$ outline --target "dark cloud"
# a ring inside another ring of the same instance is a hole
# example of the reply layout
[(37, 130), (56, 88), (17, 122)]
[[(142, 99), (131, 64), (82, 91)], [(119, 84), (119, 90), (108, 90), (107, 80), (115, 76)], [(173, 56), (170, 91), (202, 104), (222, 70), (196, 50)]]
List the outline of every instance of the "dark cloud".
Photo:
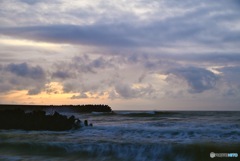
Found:
[(45, 79), (45, 75), (44, 71), (40, 66), (32, 67), (28, 66), (28, 64), (27, 63), (15, 64), (14, 63), (7, 65), (6, 70), (7, 71), (8, 71), (18, 76), (24, 77), (28, 77), (29, 78), (38, 80)]
[[(106, 57), (100, 56), (90, 57), (87, 55), (78, 55), (68, 60), (55, 63), (52, 68), (52, 78), (54, 79), (58, 79), (58, 81), (60, 81), (63, 86), (63, 92), (68, 93), (72, 92), (77, 93), (93, 92), (94, 93), (106, 91), (106, 89), (110, 86), (116, 82), (113, 80), (117, 79), (118, 71), (115, 70), (117, 65), (116, 60), (112, 57)], [(78, 97), (82, 97), (82, 95), (79, 95)], [(78, 98), (76, 96), (73, 98)], [(61, 69), (61, 71), (58, 70)]]
[(187, 83), (191, 89), (190, 88), (190, 92), (195, 93), (201, 93), (207, 90), (213, 89), (218, 79), (218, 77), (212, 72), (208, 70), (202, 68), (192, 67), (188, 67), (186, 68), (173, 69), (168, 73), (171, 73), (182, 79), (186, 80)]
[(57, 71), (53, 73), (52, 74), (52, 78), (63, 79), (71, 78), (71, 76), (68, 72), (62, 71)]
[(112, 58), (107, 57), (99, 56), (95, 58), (91, 58), (87, 55), (83, 55), (81, 56), (77, 56), (73, 57), (70, 61), (60, 62), (56, 62), (54, 66), (54, 68), (58, 69), (62, 69), (65, 71), (59, 71), (53, 72), (53, 77), (64, 78), (69, 78), (74, 77), (74, 73), (83, 74), (85, 74), (90, 73), (95, 74), (100, 71), (109, 68), (115, 68), (115, 63)]
[(240, 74), (240, 66), (228, 66), (230, 67), (225, 67), (217, 69), (221, 72), (225, 73), (238, 74), (236, 75)]
[(59, 43), (66, 43), (77, 44), (92, 45), (109, 46), (107, 45), (116, 46), (126, 46), (133, 45), (134, 42), (131, 41), (125, 37), (127, 34), (125, 29), (121, 29), (121, 26), (107, 25), (89, 25), (85, 26), (69, 25), (52, 25), (50, 26), (38, 26), (26, 27), (8, 28), (4, 28), (0, 29), (0, 34), (12, 36), (22, 38), (26, 38), (31, 40), (40, 41), (54, 42)]
[(222, 78), (227, 82), (232, 85), (236, 85), (239, 86), (240, 89), (240, 66), (230, 66), (228, 67), (218, 68), (217, 70), (222, 73)]
[(133, 98), (137, 96), (137, 91), (132, 88), (128, 85), (124, 84), (118, 84), (120, 85), (116, 85), (115, 89), (116, 91), (121, 97), (126, 98)]
[(83, 93), (82, 93), (78, 95), (74, 95), (70, 98), (73, 99), (81, 99), (88, 98), (87, 94)]
[(135, 46), (141, 46), (139, 45), (150, 46), (163, 45), (172, 41), (172, 43), (176, 42), (179, 38), (183, 39), (192, 35), (190, 28), (185, 28), (181, 31), (178, 29), (174, 29), (174, 31), (170, 31), (171, 26), (175, 25), (183, 26), (180, 24), (173, 24), (172, 25), (163, 23), (159, 21), (158, 25), (157, 23), (143, 28), (141, 27), (135, 28), (131, 26), (107, 25), (99, 25), (97, 24), (89, 26), (62, 25), (43, 26), (25, 27), (0, 28), (0, 34), (38, 41), (43, 41), (59, 43), (83, 44), (86, 45), (109, 46), (111, 47), (118, 46), (126, 47)]
[(0, 80), (0, 92), (7, 92), (13, 90), (27, 90), (29, 95), (37, 94), (41, 92), (44, 87), (46, 82), (47, 82), (45, 71), (39, 66), (32, 66), (26, 63), (23, 63), (17, 64), (12, 63), (10, 64), (3, 65), (2, 70), (0, 71), (2, 76)]
[(140, 75), (139, 79), (138, 77), (138, 81), (139, 83), (143, 82), (144, 78), (146, 77), (146, 73), (142, 73), (144, 74)]
[[(103, 12), (95, 21), (94, 16), (98, 15), (98, 11), (92, 15), (93, 23), (75, 23), (76, 20), (83, 20), (88, 19), (89, 11), (92, 7), (85, 7), (75, 8), (64, 13), (62, 16), (73, 18), (71, 23), (62, 24), (62, 19), (53, 23), (48, 19), (48, 15), (42, 15), (43, 22), (48, 21), (52, 23), (39, 23), (35, 22), (31, 27), (28, 22), (18, 27), (14, 26), (0, 27), (0, 34), (9, 36), (38, 41), (73, 44), (79, 44), (95, 46), (101, 46), (109, 48), (124, 47), (177, 47), (183, 43), (185, 44), (204, 45), (204, 48), (219, 48), (226, 44), (239, 43), (240, 37), (239, 30), (235, 29), (234, 24), (237, 24), (240, 15), (239, 11), (239, 4), (235, 1), (226, 1), (222, 0), (217, 2), (201, 1), (186, 1), (183, 3), (176, 1), (169, 2), (164, 0), (159, 2), (154, 1), (155, 6), (158, 6), (156, 11), (151, 14), (147, 15), (149, 19), (148, 21), (141, 20), (141, 15), (132, 16), (134, 12), (125, 12), (122, 10), (117, 10), (117, 15), (115, 10), (117, 5), (113, 2), (113, 6), (108, 4), (93, 6), (97, 7), (101, 6), (103, 10), (108, 12)], [(145, 1), (133, 2), (133, 3), (143, 7), (148, 4), (149, 2)], [(168, 11), (161, 13), (167, 17), (162, 18), (158, 18), (161, 11), (160, 7), (164, 8)], [(114, 13), (117, 17), (110, 22), (106, 17)], [(23, 2), (31, 4), (40, 1), (26, 0), (20, 0)], [(61, 14), (52, 13), (52, 16), (60, 17)], [(53, 1), (60, 6), (63, 5), (61, 2)], [(118, 20), (119, 17), (122, 18), (123, 14), (126, 20)], [(80, 10), (81, 14), (79, 15), (74, 11)], [(169, 8), (172, 8), (171, 12), (174, 12), (169, 15)], [(83, 9), (85, 13), (87, 14), (81, 13)], [(113, 9), (109, 11), (112, 7)]]
[(78, 82), (65, 82), (67, 83), (63, 83), (63, 92), (65, 93), (74, 92), (78, 92), (79, 84)]
[(42, 89), (40, 88), (32, 88), (34, 89), (29, 89), (28, 91), (28, 95), (36, 95), (40, 93)]
[(224, 97), (227, 98), (237, 98), (239, 101), (240, 95), (240, 66), (238, 65), (234, 66), (231, 66), (221, 67), (214, 69), (217, 70), (219, 73), (220, 71), (220, 79), (221, 83), (219, 89)]
[[(196, 54), (185, 56), (185, 59), (191, 61), (197, 61), (208, 62), (218, 64), (235, 63), (239, 63), (240, 61), (240, 53), (223, 53), (225, 54), (221, 53), (207, 53), (205, 54)], [(180, 56), (179, 59), (181, 59)]]
[[(41, 26), (10, 27), (4, 28), (0, 28), (0, 34), (38, 41), (43, 41), (61, 43), (82, 44), (87, 45), (111, 47), (139, 47), (174, 46), (180, 42), (193, 42), (205, 45), (213, 45), (218, 46), (222, 43), (239, 43), (240, 34), (238, 30), (231, 30), (231, 28), (223, 24), (227, 22), (234, 22), (235, 19), (230, 21), (228, 17), (234, 17), (238, 18), (240, 16), (239, 12), (222, 13), (218, 13), (218, 9), (225, 6), (215, 4), (216, 6), (201, 8), (193, 10), (190, 12), (161, 20), (157, 20), (147, 24), (111, 23), (98, 22), (90, 25), (76, 25), (60, 24)], [(216, 12), (216, 16), (211, 16), (210, 14)]]
[[(161, 63), (160, 59), (161, 60), (168, 61), (168, 62), (172, 61), (178, 62), (183, 61), (187, 63), (209, 63), (209, 65), (225, 65), (230, 63), (233, 64), (239, 64), (240, 62), (240, 53), (238, 52), (234, 53), (228, 52), (224, 53), (212, 52), (203, 52), (205, 53), (193, 52), (195, 53), (191, 53), (185, 54), (187, 53), (169, 54), (162, 53), (160, 54), (155, 56), (155, 60), (159, 60), (160, 62), (158, 63)], [(151, 62), (147, 62), (146, 67), (155, 67), (156, 65), (155, 63)]]
[(93, 62), (89, 65), (95, 68), (105, 68), (108, 64), (109, 66), (109, 62), (108, 62), (102, 57), (100, 57), (96, 59), (92, 61)]
[(44, 2), (46, 0), (20, 0), (21, 2), (26, 3), (30, 5), (32, 5), (40, 2)]

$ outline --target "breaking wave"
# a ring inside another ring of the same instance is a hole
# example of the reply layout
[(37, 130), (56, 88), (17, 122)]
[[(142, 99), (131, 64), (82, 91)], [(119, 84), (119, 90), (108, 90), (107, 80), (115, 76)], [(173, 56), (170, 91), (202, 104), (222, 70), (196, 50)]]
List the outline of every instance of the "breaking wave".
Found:
[[(175, 160), (173, 161), (190, 160), (194, 160), (198, 161), (203, 160), (210, 160), (209, 154), (213, 151), (218, 152), (235, 152), (240, 149), (240, 145), (228, 145), (204, 143), (184, 144), (186, 145), (178, 144), (163, 144), (159, 143), (151, 144), (144, 144), (140, 143), (132, 144), (126, 143), (104, 142), (92, 142), (88, 143), (28, 143), (0, 143), (0, 154), (5, 153), (6, 157), (8, 153), (15, 154), (20, 154), (25, 157), (30, 156), (33, 158), (34, 156), (49, 157), (59, 157), (63, 159), (74, 160), (113, 161), (111, 160), (118, 161), (122, 160), (127, 161), (155, 161), (159, 160), (164, 161)], [(225, 146), (224, 151), (222, 146)], [(5, 155), (1, 155), (3, 159), (4, 156)]]
[(92, 114), (97, 115), (107, 115), (111, 116), (116, 115), (120, 116), (133, 117), (147, 117), (160, 116), (173, 115), (178, 113), (176, 112), (170, 112), (154, 111), (123, 111), (125, 112), (121, 111), (116, 111), (114, 112), (107, 113), (99, 112), (92, 112)]

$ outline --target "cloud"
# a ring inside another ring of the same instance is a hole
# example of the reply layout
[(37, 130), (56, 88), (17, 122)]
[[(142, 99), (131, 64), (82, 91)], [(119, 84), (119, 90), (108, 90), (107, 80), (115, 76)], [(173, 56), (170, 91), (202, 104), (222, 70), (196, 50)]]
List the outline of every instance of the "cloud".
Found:
[(27, 90), (29, 95), (34, 95), (40, 93), (44, 88), (45, 84), (47, 80), (45, 72), (40, 66), (32, 66), (26, 63), (22, 63), (18, 64), (10, 63), (12, 64), (7, 64), (2, 66), (2, 70), (0, 72), (2, 76), (0, 80), (0, 91), (1, 93), (8, 92), (12, 90)]
[[(58, 43), (77, 44), (95, 46), (101, 46), (110, 48), (117, 47), (158, 47), (177, 46), (182, 45), (183, 41), (186, 44), (194, 45), (198, 44), (207, 48), (221, 47), (222, 45), (226, 45), (230, 43), (238, 43), (240, 34), (238, 30), (233, 30), (232, 25), (236, 24), (237, 19), (240, 15), (238, 11), (229, 3), (218, 4), (213, 2), (208, 5), (206, 5), (204, 1), (200, 7), (191, 6), (179, 6), (178, 10), (182, 10), (179, 14), (173, 13), (175, 14), (164, 19), (155, 19), (159, 14), (158, 12), (150, 16), (150, 21), (152, 17), (155, 20), (145, 23), (142, 19), (137, 23), (131, 23), (131, 20), (121, 23), (112, 22), (108, 23), (102, 16), (100, 21), (89, 24), (58, 23), (50, 24), (39, 24), (32, 26), (27, 25), (18, 27), (13, 27), (9, 26), (0, 28), (0, 34), (37, 41), (41, 41)], [(220, 9), (225, 9), (225, 5), (222, 4), (225, 4), (230, 7), (227, 11), (220, 11)], [(125, 14), (123, 10), (119, 10), (119, 15)], [(169, 7), (167, 2), (164, 7)], [(180, 3), (173, 2), (177, 5)]]
[(107, 46), (111, 45), (112, 46), (128, 46), (134, 43), (134, 42), (128, 39), (126, 31), (122, 30), (120, 26), (108, 25), (87, 25), (83, 26), (75, 25), (50, 25), (48, 26), (38, 26), (24, 27), (2, 28), (0, 30), (0, 34), (11, 36), (38, 41), (58, 43), (64, 43), (88, 45)]
[[(91, 93), (100, 94), (106, 92), (109, 94), (109, 98), (113, 99), (117, 98), (132, 99), (130, 98), (146, 97), (151, 98), (154, 90), (150, 82), (147, 85), (144, 79), (149, 73), (145, 72), (144, 65), (144, 60), (148, 61), (144, 55), (133, 56), (125, 57), (112, 55), (102, 56), (98, 56), (90, 57), (86, 55), (78, 56), (73, 57), (74, 58), (64, 62), (55, 63), (55, 67), (52, 69), (60, 69), (60, 68), (64, 71), (63, 78), (58, 80), (62, 82), (64, 92), (69, 93), (73, 92), (76, 93), (81, 93), (78, 97), (76, 95), (72, 98), (82, 98), (82, 93)], [(56, 77), (56, 73), (61, 74), (58, 70), (53, 70), (52, 72)], [(65, 75), (73, 75), (70, 73), (75, 73), (75, 77), (65, 77)]]
[(215, 86), (218, 79), (218, 76), (217, 76), (212, 72), (208, 70), (202, 68), (192, 67), (186, 67), (188, 68), (173, 69), (169, 72), (175, 75), (180, 78), (184, 79), (187, 83), (190, 88), (190, 92), (193, 93), (201, 93), (207, 90), (213, 89)]
[(39, 94), (42, 90), (41, 88), (36, 88), (38, 87), (31, 89), (28, 90), (28, 95), (35, 95)]
[(224, 82), (228, 83), (229, 86), (238, 90), (239, 90), (239, 95), (240, 93), (240, 80), (239, 82), (240, 78), (240, 66), (230, 66), (228, 67), (224, 67), (216, 69), (217, 70), (222, 73), (221, 75)]
[(70, 74), (67, 72), (61, 71), (57, 71), (53, 73), (52, 74), (52, 78), (63, 79), (71, 78)]
[(26, 3), (30, 5), (33, 5), (40, 2), (44, 2), (44, 0), (20, 0), (21, 2)]
[[(94, 58), (92, 58), (85, 54), (81, 55), (72, 57), (70, 61), (66, 61), (56, 62), (53, 67), (57, 69), (57, 72), (53, 72), (54, 76), (61, 77), (61, 75), (67, 78), (66, 76), (67, 74), (70, 79), (70, 77), (74, 77), (74, 73), (85, 74), (90, 74), (88, 73), (94, 74), (105, 69), (114, 68), (116, 67), (115, 60), (111, 58), (113, 57), (104, 56), (106, 57), (96, 55)], [(58, 71), (58, 69), (61, 69), (65, 71)]]
[(115, 95), (111, 94), (111, 97), (118, 96), (116, 95), (120, 96), (120, 98), (128, 99), (137, 98), (150, 98), (152, 93), (154, 92), (154, 88), (153, 90), (152, 85), (143, 86), (139, 86), (135, 87), (132, 85), (121, 83), (115, 85), (115, 93), (116, 93)]
[(33, 67), (28, 66), (28, 64), (26, 63), (23, 63), (19, 64), (8, 64), (6, 68), (6, 71), (10, 72), (18, 76), (23, 77), (27, 77), (32, 79), (39, 80), (45, 79), (45, 73), (43, 69), (39, 66)]
[(230, 65), (232, 66), (219, 66), (214, 68), (214, 70), (218, 72), (218, 78), (217, 83), (215, 87), (216, 91), (215, 91), (214, 95), (217, 95), (225, 99), (223, 100), (229, 99), (234, 102), (234, 101), (239, 100), (240, 96), (240, 81), (239, 83), (240, 77), (240, 66), (234, 65)]
[(74, 95), (70, 98), (73, 99), (80, 99), (89, 98), (87, 94), (83, 93), (82, 93), (78, 95)]
[(194, 51), (196, 52), (186, 54), (186, 53), (171, 54), (167, 54), (163, 53), (158, 57), (161, 58), (164, 60), (170, 60), (174, 61), (179, 62), (183, 61), (187, 63), (201, 63), (212, 65), (226, 65), (230, 63), (233, 64), (238, 64), (240, 61), (240, 53), (238, 52), (233, 53), (229, 52), (224, 53), (214, 52), (206, 52), (202, 53), (198, 52)]
[[(239, 42), (240, 38), (239, 21), (240, 14), (239, 9), (239, 2), (232, 0), (227, 1), (223, 0), (216, 1), (201, 0), (187, 0), (183, 2), (165, 0), (155, 1), (142, 0), (124, 1), (110, 0), (112, 1), (98, 0), (92, 1), (86, 0), (78, 1), (56, 0), (47, 1), (43, 0), (1, 0), (0, 25), (0, 53), (1, 57), (0, 78), (0, 89), (1, 95), (13, 90), (26, 90), (29, 94), (38, 94), (43, 91), (49, 94), (61, 94), (68, 93), (67, 95), (74, 93), (72, 99), (85, 98), (106, 99), (150, 99), (156, 106), (159, 98), (169, 99), (196, 98), (203, 98), (207, 95), (210, 99), (223, 98), (220, 96), (238, 97), (240, 92), (239, 77), (240, 49)], [(61, 92), (46, 86), (51, 83), (60, 84), (56, 89), (62, 88)]]
[[(99, 56), (92, 58), (86, 55), (78, 55), (80, 56), (76, 56), (71, 59), (67, 61), (56, 62), (53, 66), (52, 69), (52, 78), (54, 79), (58, 79), (63, 85), (63, 91), (67, 93), (74, 92), (79, 93), (92, 92), (96, 92), (106, 90), (106, 89), (109, 85), (108, 81), (111, 76), (114, 71), (115, 67), (114, 66), (114, 62), (110, 61), (110, 57), (105, 57)], [(61, 69), (61, 71), (58, 70)]]
[(119, 85), (121, 84), (117, 85), (116, 85), (115, 89), (117, 94), (118, 93), (121, 97), (126, 98), (132, 98), (136, 97), (137, 93), (137, 91), (132, 88), (131, 87), (131, 86), (124, 84)]
[(226, 75), (230, 74), (231, 76), (232, 77), (228, 76), (228, 78), (235, 78), (235, 76), (240, 76), (239, 73), (240, 75), (240, 66), (227, 66), (225, 67), (216, 69), (220, 72), (223, 72), (225, 76)]
[[(69, 61), (61, 62), (57, 65), (56, 69), (62, 68), (64, 71), (64, 75), (71, 75), (68, 73), (75, 73), (75, 77), (65, 77), (61, 80), (64, 88), (63, 87), (64, 92), (75, 92), (79, 93), (92, 92), (108, 92), (111, 99), (118, 98), (130, 99), (133, 98), (153, 98), (162, 97), (166, 95), (169, 97), (174, 96), (175, 98), (176, 93), (180, 93), (184, 94), (185, 90), (191, 93), (201, 93), (208, 90), (214, 89), (216, 84), (221, 76), (214, 73), (202, 67), (184, 67), (170, 56), (166, 55), (162, 57), (154, 55), (153, 56), (142, 54), (131, 54), (127, 56), (114, 56), (108, 55), (104, 57), (90, 57), (86, 55), (76, 56)], [(189, 88), (189, 89), (180, 81), (173, 81), (169, 82), (170, 76), (171, 74), (175, 75), (174, 79), (178, 79), (180, 78), (185, 81)], [(172, 87), (176, 88), (170, 92), (168, 88), (172, 86)], [(169, 79), (165, 79), (161, 75), (168, 76)], [(57, 73), (53, 71), (54, 74)]]

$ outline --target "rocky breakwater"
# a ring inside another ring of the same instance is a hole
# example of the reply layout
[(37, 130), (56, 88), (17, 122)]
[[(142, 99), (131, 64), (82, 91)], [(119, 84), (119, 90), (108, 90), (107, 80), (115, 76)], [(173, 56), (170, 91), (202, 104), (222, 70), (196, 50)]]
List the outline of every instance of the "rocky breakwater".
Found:
[(0, 129), (6, 129), (4, 130), (12, 129), (33, 130), (40, 130), (59, 131), (68, 130), (81, 128), (81, 127), (85, 125), (82, 125), (80, 120), (74, 117), (73, 115), (69, 117), (62, 115), (57, 112), (51, 115), (46, 115), (46, 112), (41, 110), (39, 111), (34, 111), (26, 113), (24, 110), (20, 109), (8, 109), (6, 110), (1, 110), (0, 113)]
[(112, 110), (110, 106), (102, 104), (94, 104), (76, 105), (29, 105), (11, 104), (0, 104), (0, 110), (15, 109), (21, 109), (26, 111), (41, 110), (61, 111), (70, 111), (79, 113), (83, 113), (100, 112), (112, 112)]

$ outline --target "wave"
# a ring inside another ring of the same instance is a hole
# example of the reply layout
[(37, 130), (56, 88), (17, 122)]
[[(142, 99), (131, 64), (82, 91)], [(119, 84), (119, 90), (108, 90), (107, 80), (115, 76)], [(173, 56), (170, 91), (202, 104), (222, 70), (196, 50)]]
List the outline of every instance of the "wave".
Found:
[(161, 116), (172, 115), (177, 114), (177, 112), (173, 112), (161, 111), (116, 111), (115, 113), (118, 115), (122, 116), (133, 117), (148, 117)]
[(101, 116), (105, 115), (103, 116), (109, 116), (116, 115), (116, 113), (114, 112), (91, 112), (91, 114), (97, 116), (97, 115)]
[(73, 143), (9, 143), (0, 143), (0, 156), (3, 156), (3, 154), (10, 156), (30, 156), (35, 157), (39, 156), (44, 157), (60, 157), (67, 160), (87, 160), (110, 161), (114, 160), (118, 161), (122, 160), (127, 161), (155, 161), (160, 160), (165, 161), (172, 160), (176, 161), (187, 160), (195, 160), (197, 161), (208, 160), (212, 159), (209, 156), (210, 152), (227, 153), (238, 152), (240, 148), (240, 144), (229, 145), (231, 144), (219, 144), (203, 143), (181, 144), (167, 144), (161, 143), (149, 144), (137, 143), (133, 144), (127, 143), (103, 142), (74, 143)]
[(168, 111), (114, 111), (110, 112), (91, 112), (91, 115), (94, 116), (118, 116), (135, 117), (147, 117), (162, 116), (166, 116), (178, 114), (178, 112)]

